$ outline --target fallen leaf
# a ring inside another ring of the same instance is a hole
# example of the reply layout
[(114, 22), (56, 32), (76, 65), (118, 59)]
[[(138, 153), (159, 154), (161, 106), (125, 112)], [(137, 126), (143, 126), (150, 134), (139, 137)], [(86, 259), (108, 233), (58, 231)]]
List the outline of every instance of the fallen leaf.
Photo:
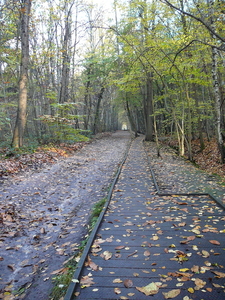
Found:
[(10, 271), (15, 271), (15, 269), (14, 265), (7, 265), (8, 268), (12, 270)]
[(134, 252), (126, 256), (129, 257), (135, 255), (138, 251), (136, 249)]
[(104, 251), (100, 256), (104, 258), (106, 260), (107, 260), (111, 259), (112, 255), (112, 253), (108, 251)]
[(214, 245), (220, 245), (220, 242), (216, 240), (209, 240), (210, 243)]
[(50, 273), (52, 275), (59, 274), (63, 274), (67, 272), (68, 268), (66, 267), (62, 268), (61, 268)]
[(193, 294), (195, 291), (193, 288), (188, 288), (188, 292)]
[(150, 257), (150, 251), (146, 250), (144, 253), (144, 256), (148, 257), (149, 255)]
[(94, 284), (96, 283), (94, 281), (93, 283), (93, 278), (88, 276), (88, 275), (84, 276), (83, 276), (80, 281), (80, 284), (82, 288), (89, 287)]
[(128, 288), (132, 287), (133, 285), (133, 284), (132, 280), (128, 279), (125, 279), (127, 280), (123, 280), (125, 281), (123, 282), (125, 287)]
[(147, 285), (148, 286), (140, 287), (136, 287), (137, 290), (145, 294), (146, 296), (153, 295), (157, 294), (159, 290), (159, 288), (156, 283), (153, 282)]
[(195, 273), (199, 273), (199, 266), (194, 265), (191, 269), (191, 271)]
[(186, 226), (186, 223), (184, 222), (180, 222), (182, 223), (178, 223), (178, 227), (179, 225), (181, 227)]
[(89, 266), (93, 271), (97, 271), (99, 268), (99, 266), (92, 261), (90, 261)]
[(188, 235), (187, 240), (191, 241), (195, 239), (197, 237), (193, 236), (189, 236)]
[(225, 278), (225, 273), (217, 271), (210, 271), (219, 277), (220, 278)]
[(210, 256), (210, 253), (208, 251), (204, 250), (202, 250), (203, 257), (206, 258)]
[(174, 289), (170, 291), (166, 293), (166, 292), (161, 293), (164, 295), (165, 299), (172, 299), (179, 295), (181, 291), (180, 289)]
[(178, 270), (181, 272), (185, 272), (190, 270), (187, 268), (183, 268)]
[(114, 288), (114, 293), (117, 294), (121, 294), (121, 290), (118, 288)]
[(118, 278), (119, 279), (115, 279), (114, 278), (113, 283), (122, 283), (123, 281), (122, 280)]
[(120, 250), (126, 247), (124, 246), (118, 246), (114, 248), (116, 249), (114, 250)]
[(97, 271), (99, 268), (97, 264), (95, 264), (91, 259), (89, 255), (86, 262), (85, 261), (85, 266), (89, 266), (93, 271)]
[(45, 228), (41, 228), (40, 231), (41, 234), (45, 234), (46, 232), (45, 233)]
[(195, 280), (195, 285), (197, 285), (193, 288), (196, 290), (199, 290), (203, 288), (206, 284), (206, 282), (198, 278), (196, 279)]

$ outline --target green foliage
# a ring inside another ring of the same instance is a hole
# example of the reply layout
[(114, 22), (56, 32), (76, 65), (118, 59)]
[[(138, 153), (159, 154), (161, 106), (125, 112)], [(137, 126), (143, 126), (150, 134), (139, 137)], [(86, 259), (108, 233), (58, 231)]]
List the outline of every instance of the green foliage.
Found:
[(34, 140), (34, 142), (29, 144), (29, 145), (18, 148), (15, 148), (10, 146), (5, 148), (3, 154), (2, 152), (2, 157), (7, 159), (8, 158), (12, 157), (19, 158), (21, 155), (35, 153), (39, 145), (37, 141), (35, 142)]
[(92, 209), (92, 213), (90, 219), (90, 230), (92, 230), (93, 229), (104, 206), (106, 202), (106, 199), (104, 198), (102, 199), (94, 205)]
[[(38, 120), (40, 120), (45, 123), (47, 123), (51, 131), (51, 135), (48, 135), (49, 139), (49, 143), (50, 142), (62, 143), (62, 142), (71, 144), (75, 142), (86, 141), (88, 141), (92, 133), (88, 130), (84, 130), (76, 129), (74, 127), (76, 123), (76, 119), (80, 118), (80, 116), (69, 114), (64, 112), (69, 112), (72, 104), (71, 103), (69, 104), (64, 104), (66, 105), (59, 104), (55, 104), (55, 107), (62, 109), (66, 117), (62, 117), (60, 114), (53, 116), (49, 115), (45, 115), (41, 116)], [(47, 137), (46, 135), (45, 138)]]

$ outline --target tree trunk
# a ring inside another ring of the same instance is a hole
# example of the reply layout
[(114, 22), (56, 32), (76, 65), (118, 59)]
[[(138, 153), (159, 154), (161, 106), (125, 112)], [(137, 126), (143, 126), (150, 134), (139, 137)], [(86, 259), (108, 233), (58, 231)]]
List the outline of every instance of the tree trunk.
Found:
[(27, 108), (28, 86), (27, 88), (28, 82), (28, 76), (29, 54), (29, 21), (31, 5), (31, 0), (22, 0), (21, 13), (20, 19), (21, 33), (20, 32), (21, 38), (21, 66), (20, 70), (19, 89), (19, 94), (18, 105), (17, 116), (13, 136), (12, 142), (12, 146), (17, 148), (23, 146), (24, 131), (25, 129), (27, 113)]
[(130, 124), (132, 132), (133, 130), (135, 134), (135, 138), (136, 137), (138, 136), (137, 131), (137, 127), (133, 117), (131, 113), (128, 100), (126, 98), (126, 106), (127, 114)]
[[(212, 70), (213, 86), (215, 101), (216, 124), (216, 134), (217, 138), (218, 148), (220, 152), (221, 159), (221, 163), (225, 163), (225, 148), (223, 144), (222, 128), (221, 119), (222, 121), (221, 114), (221, 102), (222, 104), (219, 86), (218, 69), (218, 51), (219, 51), (216, 47), (212, 47)], [(215, 14), (214, 1), (212, 0), (207, 0), (208, 4), (210, 17), (211, 26), (215, 32), (216, 29), (215, 27), (214, 12)], [(212, 38), (216, 45), (216, 38), (215, 34), (212, 34)]]
[(145, 123), (146, 127), (145, 138), (146, 141), (153, 141), (153, 86), (152, 75), (153, 74), (149, 73), (147, 75), (147, 82), (146, 89), (147, 87), (146, 99), (144, 99), (144, 107)]
[(103, 97), (103, 94), (105, 89), (106, 88), (102, 87), (99, 94), (98, 95), (96, 110), (95, 115), (93, 127), (93, 134), (95, 134), (99, 132), (99, 117), (100, 107), (101, 101)]
[(65, 8), (67, 12), (67, 15), (65, 19), (65, 31), (62, 50), (63, 51), (63, 55), (61, 80), (61, 84), (59, 98), (59, 103), (63, 103), (68, 101), (68, 89), (69, 83), (70, 63), (70, 58), (69, 49), (71, 38), (71, 11), (73, 6), (73, 2), (68, 10), (67, 6), (68, 4), (67, 2)]
[(214, 47), (212, 47), (212, 69), (213, 85), (215, 98), (215, 102), (216, 122), (216, 131), (218, 147), (220, 152), (221, 158), (221, 162), (224, 163), (225, 163), (225, 148), (223, 144), (222, 130), (221, 121), (221, 99), (219, 87), (218, 74), (218, 67), (217, 69), (218, 61), (218, 50)]

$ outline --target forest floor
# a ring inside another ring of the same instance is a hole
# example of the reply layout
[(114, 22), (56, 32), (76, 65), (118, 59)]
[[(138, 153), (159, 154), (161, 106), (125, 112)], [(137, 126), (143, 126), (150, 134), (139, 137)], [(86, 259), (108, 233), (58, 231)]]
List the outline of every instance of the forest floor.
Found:
[[(0, 161), (2, 168), (8, 166), (18, 174), (11, 172), (11, 175), (2, 174), (2, 180), (0, 185), (0, 299), (9, 300), (15, 299), (38, 300), (47, 300), (53, 284), (51, 279), (59, 273), (63, 265), (78, 248), (86, 233), (92, 205), (107, 195), (108, 188), (128, 146), (131, 137), (129, 133), (120, 131), (100, 138), (81, 146), (83, 147), (66, 158), (54, 152), (31, 154), (20, 157), (16, 162), (15, 158)], [(24, 172), (19, 171), (22, 164)], [(61, 154), (65, 153), (63, 148)], [(53, 165), (48, 162), (55, 162)]]
[[(49, 300), (49, 294), (53, 286), (52, 279), (62, 269), (63, 265), (78, 248), (87, 231), (87, 227), (92, 205), (105, 197), (108, 189), (118, 165), (121, 161), (131, 137), (129, 133), (120, 131), (113, 134), (106, 134), (89, 143), (81, 143), (69, 148), (65, 146), (60, 148), (40, 149), (38, 153), (22, 155), (16, 159), (14, 157), (0, 160), (0, 195), (1, 199), (0, 206), (0, 299), (9, 300), (17, 299), (34, 300)], [(161, 157), (157, 157), (156, 147), (154, 143), (145, 143), (157, 181), (161, 191), (180, 192), (210, 192), (224, 201), (225, 189), (221, 184), (224, 174), (224, 166), (218, 163), (218, 157), (215, 151), (207, 150), (214, 153), (211, 158), (205, 156), (204, 170), (208, 164), (210, 173), (220, 173), (220, 177), (202, 171), (186, 160), (177, 156), (175, 151), (167, 146), (161, 146)], [(206, 164), (206, 160), (212, 161)], [(215, 164), (216, 168), (210, 168)]]

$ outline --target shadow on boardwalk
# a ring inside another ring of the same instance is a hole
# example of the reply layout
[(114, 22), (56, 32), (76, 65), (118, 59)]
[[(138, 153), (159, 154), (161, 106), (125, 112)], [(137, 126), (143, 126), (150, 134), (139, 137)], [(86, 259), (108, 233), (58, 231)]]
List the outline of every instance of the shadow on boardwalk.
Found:
[[(224, 299), (225, 258), (224, 251), (225, 217), (224, 210), (219, 206), (208, 195), (176, 195), (173, 188), (170, 195), (158, 196), (151, 175), (147, 158), (141, 138), (133, 140), (128, 156), (116, 185), (107, 211), (99, 227), (87, 257), (85, 265), (82, 267), (79, 278), (74, 278), (74, 282), (78, 281), (70, 299), (134, 299), (138, 300), (148, 299), (151, 294), (156, 300), (169, 299)], [(170, 174), (164, 177), (164, 182), (168, 187), (171, 182)]]

